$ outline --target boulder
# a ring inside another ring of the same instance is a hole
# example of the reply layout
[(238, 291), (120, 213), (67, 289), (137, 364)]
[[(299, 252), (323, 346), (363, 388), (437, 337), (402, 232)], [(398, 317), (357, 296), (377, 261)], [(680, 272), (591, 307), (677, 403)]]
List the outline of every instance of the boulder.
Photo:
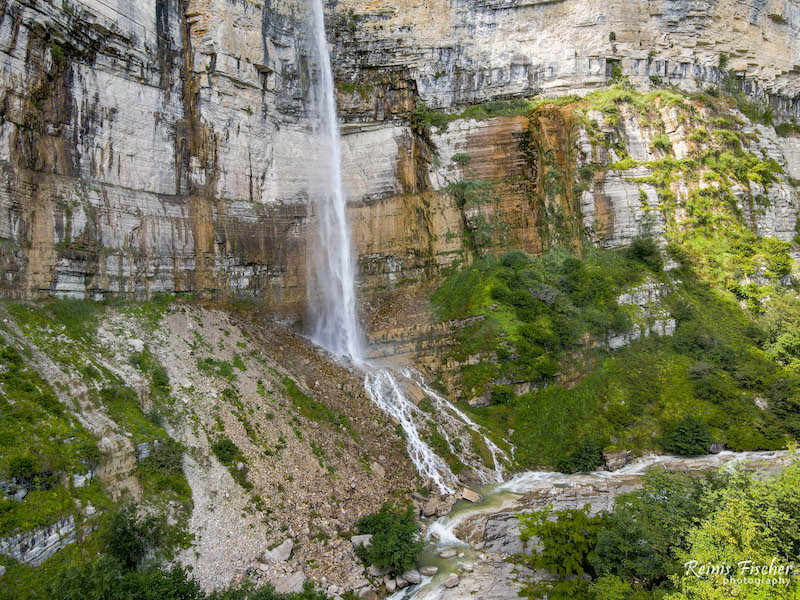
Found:
[(140, 463), (141, 462), (150, 456), (151, 452), (151, 447), (149, 443), (145, 442), (136, 445), (137, 459)]
[(386, 472), (384, 468), (377, 462), (373, 462), (371, 466), (372, 472), (376, 474), (379, 478), (385, 478), (386, 474)]
[(372, 542), (372, 535), (367, 534), (365, 535), (359, 535), (351, 537), (351, 542), (354, 548), (359, 546), (370, 547)]
[(5, 575), (7, 568), (4, 566), (0, 565), (0, 577), (2, 577)]
[(402, 577), (411, 584), (414, 585), (421, 583), (421, 576), (420, 572), (415, 569), (412, 569), (403, 574)]
[(424, 567), (420, 570), (422, 575), (429, 576), (434, 576), (439, 571), (438, 567), (432, 566), (427, 566), (425, 567)]
[(425, 517), (430, 517), (436, 514), (439, 506), (439, 502), (438, 499), (432, 498), (427, 501), (423, 507), (423, 513)]
[(448, 548), (439, 553), (439, 556), (444, 559), (450, 559), (456, 557), (457, 553), (458, 553), (456, 549), (452, 548)]
[(604, 452), (603, 455), (606, 465), (606, 469), (609, 471), (614, 471), (619, 469), (629, 463), (630, 452), (626, 451), (621, 451), (619, 452)]
[(407, 397), (416, 407), (419, 403), (426, 399), (426, 394), (419, 386), (409, 383), (404, 386)]
[(274, 587), (277, 594), (292, 594), (301, 592), (306, 579), (306, 577), (302, 571), (299, 571), (277, 580)]
[(406, 580), (401, 577), (397, 577), (395, 581), (397, 589), (402, 589), (408, 586), (409, 584)]
[(93, 476), (93, 471), (89, 471), (84, 474), (73, 473), (73, 488), (82, 488), (86, 486), (91, 480)]
[(470, 502), (475, 503), (481, 500), (481, 496), (475, 492), (467, 488), (464, 488), (461, 493), (463, 498), (464, 499)]
[(376, 578), (385, 576), (390, 570), (386, 568), (381, 568), (376, 565), (370, 565), (367, 569), (367, 573), (372, 577)]
[(270, 560), (276, 562), (284, 562), (288, 561), (293, 550), (294, 543), (292, 539), (288, 538), (277, 547), (265, 553), (266, 557)]
[(446, 588), (452, 588), (456, 587), (459, 583), (459, 576), (455, 573), (451, 573), (447, 578), (444, 583)]
[(440, 504), (436, 511), (436, 515), (440, 517), (449, 514), (453, 508), (453, 504), (443, 503), (445, 504)]
[(397, 588), (397, 584), (395, 579), (388, 579), (385, 583), (385, 587), (387, 592), (389, 593), (393, 593)]

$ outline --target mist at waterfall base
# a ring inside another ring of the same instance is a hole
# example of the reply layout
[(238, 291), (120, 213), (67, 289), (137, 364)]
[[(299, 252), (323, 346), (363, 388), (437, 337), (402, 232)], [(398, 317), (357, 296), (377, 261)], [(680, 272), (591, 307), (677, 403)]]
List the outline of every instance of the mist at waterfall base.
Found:
[[(399, 423), (405, 433), (410, 458), (421, 476), (430, 480), (441, 493), (453, 493), (458, 480), (442, 458), (437, 455), (423, 439), (417, 423), (432, 422), (432, 417), (417, 407), (408, 397), (407, 386), (418, 386), (437, 406), (437, 425), (443, 420), (453, 428), (468, 428), (480, 434), (479, 427), (448, 401), (426, 386), (420, 374), (411, 370), (394, 370), (373, 365), (365, 358), (363, 337), (359, 326), (356, 305), (355, 267), (352, 254), (341, 165), (342, 152), (336, 110), (334, 82), (325, 30), (322, 0), (311, 0), (311, 48), (316, 70), (312, 90), (317, 118), (315, 133), (321, 150), (320, 163), (321, 192), (316, 204), (318, 234), (317, 245), (311, 261), (312, 273), (308, 296), (312, 299), (313, 341), (340, 358), (350, 361), (365, 374), (365, 389), (375, 404)], [(509, 459), (488, 437), (482, 436), (494, 457), (494, 481), (503, 481), (502, 463)], [(452, 454), (458, 454), (444, 425), (441, 430)]]

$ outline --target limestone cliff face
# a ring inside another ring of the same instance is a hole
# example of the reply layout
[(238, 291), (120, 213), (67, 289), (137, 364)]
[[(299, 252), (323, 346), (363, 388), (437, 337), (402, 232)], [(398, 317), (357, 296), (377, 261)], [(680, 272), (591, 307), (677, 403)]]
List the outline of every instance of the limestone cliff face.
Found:
[(421, 98), (430, 105), (440, 108), (512, 96), (581, 91), (606, 84), (616, 66), (637, 85), (649, 85), (651, 76), (688, 89), (720, 82), (720, 55), (730, 56), (728, 64), (745, 82), (748, 93), (767, 95), (775, 106), (798, 115), (798, 73), (800, 4), (781, 0), (620, 0), (583, 2), (572, 0), (481, 0), (477, 1), (345, 0), (346, 15), (337, 20), (335, 65), (344, 81), (384, 80), (387, 73), (405, 74), (413, 80)]
[[(121, 4), (95, 0), (5, 0), (0, 6), (0, 175), (0, 263), (3, 294), (25, 296), (53, 293), (81, 297), (121, 293), (145, 296), (160, 291), (238, 292), (263, 298), (288, 315), (299, 316), (306, 291), (306, 258), (313, 236), (313, 202), (317, 192), (312, 116), (308, 109), (315, 66), (307, 53), (307, 5), (304, 0), (133, 0)], [(490, 246), (503, 236), (535, 253), (557, 234), (535, 194), (538, 154), (524, 155), (517, 141), (528, 125), (524, 117), (453, 121), (445, 132), (422, 132), (409, 117), (422, 104), (448, 111), (490, 99), (584, 91), (606, 84), (613, 75), (627, 74), (635, 85), (648, 86), (653, 76), (688, 89), (717, 83), (723, 53), (749, 95), (765, 98), (781, 118), (799, 114), (800, 6), (796, 0), (636, 1), (605, 2), (488, 0), (475, 3), (347, 0), (325, 6), (343, 120), (345, 172), (362, 284), (371, 287), (433, 273), (488, 236)], [(613, 176), (568, 201), (568, 217), (575, 233), (589, 226), (606, 245), (625, 243), (638, 216), (619, 203), (632, 192)], [(490, 209), (463, 209), (449, 191), (467, 167), (490, 183), (498, 203)], [(776, 219), (762, 227), (784, 237), (794, 228), (793, 197), (787, 192), (773, 211)], [(769, 148), (796, 178), (797, 140), (772, 139)], [(553, 121), (549, 145), (564, 131), (581, 131)], [(572, 140), (586, 152), (582, 137)], [(458, 154), (472, 157), (466, 166)]]

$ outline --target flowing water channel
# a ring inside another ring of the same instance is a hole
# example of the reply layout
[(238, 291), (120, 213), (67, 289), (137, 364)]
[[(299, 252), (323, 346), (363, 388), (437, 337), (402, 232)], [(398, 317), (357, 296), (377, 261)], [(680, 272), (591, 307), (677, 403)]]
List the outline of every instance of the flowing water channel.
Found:
[[(566, 497), (571, 490), (592, 485), (599, 489), (607, 489), (605, 500), (610, 501), (616, 494), (629, 488), (615, 490), (615, 485), (628, 486), (651, 468), (663, 468), (668, 470), (701, 473), (709, 469), (743, 467), (757, 468), (762, 473), (776, 471), (793, 458), (787, 451), (742, 452), (724, 451), (718, 454), (692, 458), (653, 455), (640, 458), (616, 471), (600, 471), (570, 475), (554, 472), (532, 471), (521, 473), (503, 483), (485, 486), (480, 490), (482, 497), (480, 501), (474, 504), (464, 501), (457, 503), (450, 514), (431, 523), (427, 531), (428, 547), (421, 561), (423, 566), (436, 566), (439, 570), (434, 577), (423, 577), (421, 584), (403, 589), (390, 596), (388, 600), (438, 600), (448, 593), (443, 583), (451, 572), (463, 572), (465, 566), (474, 565), (477, 561), (480, 553), (458, 537), (458, 529), (468, 520), (482, 513), (491, 514), (506, 510), (516, 510), (520, 508), (519, 499), (527, 494), (545, 491), (564, 490)], [(446, 548), (455, 548), (459, 553), (452, 559), (441, 559), (438, 554)]]

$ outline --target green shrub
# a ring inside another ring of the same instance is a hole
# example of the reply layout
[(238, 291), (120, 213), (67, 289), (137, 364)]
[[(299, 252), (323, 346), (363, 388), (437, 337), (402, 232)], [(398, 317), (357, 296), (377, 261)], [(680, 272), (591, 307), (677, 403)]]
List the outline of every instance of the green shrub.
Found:
[(572, 452), (558, 461), (556, 467), (559, 472), (566, 473), (586, 472), (595, 470), (605, 464), (605, 460), (603, 456), (603, 444), (600, 440), (584, 438), (579, 441), (577, 448)]
[[(197, 582), (178, 566), (170, 569), (145, 568), (135, 571), (125, 571), (113, 557), (103, 556), (93, 562), (62, 568), (47, 586), (48, 599), (53, 600), (326, 600), (327, 594), (314, 588), (312, 582), (305, 582), (302, 591), (289, 594), (278, 594), (270, 584), (257, 588), (247, 581), (241, 586), (205, 593)], [(344, 595), (348, 600), (354, 596)]]
[(104, 556), (94, 562), (65, 567), (47, 585), (48, 597), (54, 600), (127, 600), (130, 596), (120, 563), (110, 556)]
[(242, 455), (240, 449), (228, 438), (223, 436), (212, 444), (212, 450), (213, 452), (220, 462), (227, 466), (233, 465), (236, 461), (241, 460)]
[(514, 391), (512, 387), (508, 385), (501, 385), (499, 386), (495, 386), (492, 391), (491, 398), (491, 403), (503, 403), (511, 401), (514, 397)]
[(233, 366), (229, 362), (215, 359), (210, 357), (197, 359), (197, 367), (200, 372), (208, 376), (221, 378), (231, 380), (235, 380), (237, 377), (233, 370)]
[(157, 491), (171, 490), (180, 496), (186, 498), (190, 496), (191, 492), (183, 472), (183, 447), (176, 441), (168, 437), (154, 446), (149, 455), (139, 463), (139, 468), (146, 480), (150, 480)]
[(356, 548), (356, 553), (365, 564), (374, 564), (380, 567), (389, 569), (396, 574), (400, 574), (414, 567), (426, 543), (418, 538), (417, 525), (414, 512), (411, 506), (401, 507), (388, 502), (381, 507), (379, 512), (362, 517), (356, 524), (359, 534), (372, 534), (372, 544), (368, 547), (360, 546)]
[(800, 125), (790, 122), (783, 122), (775, 127), (776, 131), (778, 135), (784, 137), (788, 137), (792, 135), (796, 136), (800, 136)]
[(136, 508), (132, 505), (123, 505), (115, 510), (110, 514), (106, 528), (101, 534), (109, 555), (118, 561), (122, 568), (129, 571), (134, 569), (142, 562), (149, 548), (156, 548), (160, 543), (162, 528), (158, 520), (152, 517), (142, 518), (137, 516)]
[(170, 383), (168, 374), (165, 368), (159, 364), (160, 365), (155, 365), (152, 371), (152, 383), (156, 391), (164, 394), (169, 392), (169, 387)]
[(709, 426), (703, 421), (691, 415), (687, 415), (680, 422), (666, 425), (663, 435), (663, 446), (665, 451), (675, 454), (686, 456), (692, 456), (708, 454), (713, 438)]
[(522, 268), (532, 263), (532, 257), (523, 251), (519, 250), (511, 250), (503, 255), (500, 260), (501, 265), (508, 268)]
[(683, 473), (665, 471), (658, 468), (651, 468), (644, 475), (642, 489), (621, 495), (616, 499), (614, 512), (607, 516), (590, 560), (598, 575), (613, 575), (632, 582), (640, 582), (649, 587), (664, 581), (680, 566), (674, 557), (675, 549), (686, 547), (686, 531), (704, 516), (704, 509), (700, 501), (703, 495), (725, 486), (727, 482), (726, 477), (714, 474), (698, 479)]
[(105, 556), (93, 562), (75, 566), (69, 566), (59, 571), (48, 587), (48, 597), (54, 600), (205, 600), (206, 596), (197, 582), (189, 578), (183, 569), (175, 567), (169, 570), (162, 570), (151, 568), (138, 571), (126, 571), (113, 557)]
[(9, 461), (8, 470), (8, 476), (22, 483), (30, 483), (37, 475), (35, 459), (29, 455), (12, 457)]
[(467, 153), (460, 152), (453, 155), (451, 158), (453, 162), (458, 164), (463, 167), (467, 166), (471, 159), (471, 155)]
[(660, 149), (666, 151), (672, 151), (672, 145), (668, 135), (661, 133), (653, 138), (652, 144), (654, 148)]
[(646, 265), (652, 270), (659, 273), (663, 268), (663, 257), (657, 242), (651, 235), (641, 235), (634, 238), (627, 251), (629, 257)]
[(494, 202), (495, 198), (492, 193), (494, 183), (485, 181), (464, 179), (448, 185), (448, 191), (453, 195), (456, 205), (460, 208), (485, 205)]

